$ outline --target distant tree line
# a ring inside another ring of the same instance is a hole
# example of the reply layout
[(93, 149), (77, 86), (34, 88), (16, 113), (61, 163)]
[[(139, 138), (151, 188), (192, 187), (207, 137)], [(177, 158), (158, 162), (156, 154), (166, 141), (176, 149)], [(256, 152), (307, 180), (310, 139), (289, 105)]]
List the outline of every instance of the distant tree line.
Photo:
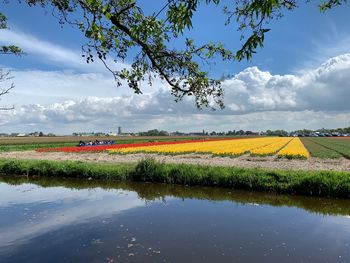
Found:
[[(134, 136), (184, 136), (256, 136), (260, 135), (265, 136), (283, 136), (304, 135), (308, 136), (316, 133), (317, 132), (323, 134), (330, 134), (337, 133), (341, 135), (347, 134), (350, 135), (350, 125), (349, 127), (332, 129), (326, 129), (324, 128), (316, 130), (303, 129), (290, 132), (283, 130), (269, 130), (257, 132), (252, 131), (248, 130), (247, 131), (241, 130), (233, 130), (217, 132), (216, 131), (208, 132), (203, 130), (202, 132), (178, 132), (180, 131), (173, 132), (169, 132), (164, 130), (152, 129), (144, 132), (132, 133), (127, 133), (127, 135)], [(96, 132), (86, 133), (73, 133), (72, 136), (108, 136), (108, 134), (100, 132)], [(37, 137), (48, 136), (56, 136), (52, 133), (45, 134), (42, 132), (35, 131), (37, 132), (26, 133), (21, 136), (33, 136)], [(5, 137), (9, 136), (12, 137), (21, 135), (20, 133), (13, 133), (9, 134), (5, 133), (0, 133), (0, 137)]]
[(35, 132), (25, 133), (17, 133), (19, 132), (11, 133), (0, 133), (0, 137), (25, 137), (23, 136), (30, 137), (42, 137), (46, 136), (47, 137), (51, 137), (56, 136), (56, 135), (52, 133), (44, 134), (41, 130), (40, 132), (36, 131)]
[(289, 136), (294, 134), (299, 135), (309, 135), (315, 133), (315, 132), (331, 134), (333, 133), (346, 134), (350, 134), (350, 127), (345, 127), (347, 128), (325, 129), (311, 130), (307, 129), (297, 130), (291, 132), (281, 129), (273, 130), (269, 130), (257, 132), (248, 130), (235, 130), (223, 131), (219, 132), (215, 131), (207, 132), (203, 130), (203, 132), (188, 132), (190, 133), (175, 131), (177, 132), (170, 133), (164, 130), (160, 130), (155, 129), (144, 132), (139, 132), (138, 135), (143, 136), (166, 136), (170, 135), (177, 136), (186, 136), (190, 135), (207, 136), (255, 136), (259, 135), (270, 136)]
[(290, 134), (287, 131), (283, 130), (267, 130), (265, 133), (266, 136), (287, 136)]
[(139, 136), (167, 136), (170, 134), (167, 131), (163, 130), (152, 129), (153, 130), (149, 130), (145, 132), (139, 132)]

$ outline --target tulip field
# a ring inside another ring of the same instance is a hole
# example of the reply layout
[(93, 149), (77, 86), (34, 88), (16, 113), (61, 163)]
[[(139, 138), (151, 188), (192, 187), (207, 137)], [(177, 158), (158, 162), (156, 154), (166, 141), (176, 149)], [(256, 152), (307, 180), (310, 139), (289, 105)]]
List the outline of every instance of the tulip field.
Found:
[(118, 144), (108, 145), (78, 146), (55, 147), (49, 148), (37, 148), (36, 152), (51, 152), (84, 153), (93, 152), (104, 152), (112, 154), (121, 154), (123, 155), (135, 153), (146, 153), (171, 155), (188, 154), (208, 154), (214, 156), (223, 156), (236, 157), (246, 155), (255, 157), (264, 156), (274, 156), (278, 158), (297, 159), (308, 159), (310, 156), (324, 159), (331, 158), (335, 159), (340, 158), (350, 159), (350, 140), (345, 138), (337, 138), (275, 137), (244, 137), (227, 138), (221, 137), (213, 138), (208, 138), (199, 139), (197, 138), (187, 138), (180, 140), (171, 139), (158, 141), (138, 141), (127, 143), (119, 142)]
[(190, 143), (200, 142), (211, 141), (211, 142), (221, 140), (226, 140), (224, 139), (194, 139), (192, 140), (170, 141), (147, 142), (125, 143), (110, 145), (105, 145), (83, 146), (84, 147), (77, 146), (73, 146), (53, 148), (39, 148), (35, 151), (40, 152), (83, 152), (101, 152), (113, 149), (120, 149), (129, 148), (144, 147), (164, 145), (172, 145)]
[(310, 155), (308, 151), (303, 144), (299, 138), (294, 138), (285, 146), (287, 147), (282, 148), (277, 154), (278, 157), (295, 158), (309, 158)]
[(245, 154), (249, 154), (253, 156), (262, 156), (277, 155), (278, 157), (295, 158), (305, 159), (309, 157), (309, 152), (308, 152), (299, 138), (281, 137), (265, 137), (263, 138), (253, 138), (228, 140), (191, 142), (174, 144), (151, 145), (108, 149), (110, 153), (128, 154), (129, 153), (146, 153), (169, 154), (185, 154), (189, 153), (206, 154), (211, 154), (215, 156), (239, 156)]

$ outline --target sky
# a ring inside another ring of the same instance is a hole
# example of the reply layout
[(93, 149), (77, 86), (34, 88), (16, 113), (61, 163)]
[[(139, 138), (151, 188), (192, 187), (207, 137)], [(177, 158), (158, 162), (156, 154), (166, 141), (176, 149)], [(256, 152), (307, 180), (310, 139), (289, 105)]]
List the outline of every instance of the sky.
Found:
[[(67, 25), (61, 26), (49, 8), (29, 7), (16, 1), (6, 4), (1, 2), (1, 11), (8, 17), (10, 30), (0, 30), (0, 45), (13, 44), (20, 46), (27, 54), (21, 57), (5, 56), (0, 57), (0, 68), (11, 70), (12, 79), (7, 83), (2, 83), (1, 89), (14, 82), (15, 86), (11, 93), (1, 97), (0, 106), (15, 106), (14, 110), (0, 112), (0, 133), (41, 131), (45, 133), (68, 134), (75, 132), (116, 132), (118, 126), (122, 126), (123, 132), (134, 132), (155, 129), (191, 132), (204, 130), (208, 131), (249, 130), (260, 131), (270, 129), (284, 129), (290, 131), (300, 129), (336, 128), (350, 126), (350, 29), (347, 25), (350, 4), (321, 14), (315, 4), (303, 4), (296, 10), (285, 13), (284, 17), (269, 24), (271, 31), (267, 33), (264, 48), (258, 50), (251, 61), (238, 61), (223, 62), (215, 59), (207, 68), (211, 77), (218, 78), (224, 75), (230, 77), (223, 81), (225, 109), (213, 111), (208, 109), (197, 110), (192, 99), (188, 98), (176, 103), (170, 93), (168, 85), (157, 78), (151, 87), (146, 83), (141, 83), (142, 95), (134, 94), (125, 84), (118, 88), (113, 77), (98, 60), (87, 65), (81, 53), (81, 46), (87, 42), (80, 30)], [(185, 32), (185, 36), (193, 38), (198, 43), (215, 42), (219, 41), (232, 50), (237, 50), (242, 45), (236, 23), (225, 26), (225, 18), (220, 7), (201, 5), (194, 17), (193, 30)], [(161, 0), (147, 1), (140, 1), (146, 13), (159, 9)], [(114, 70), (128, 67), (132, 61), (131, 57), (123, 61), (117, 61), (113, 66)], [(171, 42), (176, 47), (181, 48), (181, 40)]]

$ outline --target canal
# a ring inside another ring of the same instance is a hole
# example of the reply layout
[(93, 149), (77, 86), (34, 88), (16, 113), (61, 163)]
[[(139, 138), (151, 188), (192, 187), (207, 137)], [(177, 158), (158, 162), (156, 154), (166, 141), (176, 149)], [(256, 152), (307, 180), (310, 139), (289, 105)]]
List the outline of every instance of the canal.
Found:
[(177, 262), (270, 262), (350, 262), (350, 200), (344, 200), (291, 196), (213, 188), (175, 186), (146, 183), (117, 183), (82, 180), (43, 178), (27, 178), (11, 176), (0, 176), (0, 262)]

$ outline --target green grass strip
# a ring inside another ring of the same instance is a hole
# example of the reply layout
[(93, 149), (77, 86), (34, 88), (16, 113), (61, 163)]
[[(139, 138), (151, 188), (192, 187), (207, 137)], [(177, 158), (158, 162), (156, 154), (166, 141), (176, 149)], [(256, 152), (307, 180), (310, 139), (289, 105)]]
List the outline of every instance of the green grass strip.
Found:
[(312, 155), (310, 156), (326, 159), (324, 158), (338, 159), (343, 156), (341, 154), (335, 151), (325, 147), (317, 143), (311, 139), (309, 138), (304, 138), (301, 138), (301, 140), (304, 145), (310, 153)]
[(350, 172), (324, 171), (280, 170), (271, 170), (256, 168), (216, 167), (185, 164), (168, 164), (157, 162), (152, 159), (145, 159), (136, 164), (105, 164), (65, 161), (12, 160), (0, 160), (0, 173), (18, 175), (81, 178), (86, 178), (123, 181), (135, 181), (185, 185), (212, 186), (222, 187), (234, 189), (241, 189), (270, 192), (316, 196), (326, 196), (346, 198), (350, 198)]
[(20, 151), (26, 151), (35, 150), (39, 148), (46, 148), (65, 147), (75, 146), (78, 144), (69, 142), (67, 143), (38, 143), (16, 144), (0, 145), (0, 152)]
[(344, 157), (348, 159), (350, 159), (350, 144), (346, 142), (338, 140), (339, 139), (325, 138), (310, 138), (313, 142), (318, 144), (326, 148), (334, 151), (340, 154)]

